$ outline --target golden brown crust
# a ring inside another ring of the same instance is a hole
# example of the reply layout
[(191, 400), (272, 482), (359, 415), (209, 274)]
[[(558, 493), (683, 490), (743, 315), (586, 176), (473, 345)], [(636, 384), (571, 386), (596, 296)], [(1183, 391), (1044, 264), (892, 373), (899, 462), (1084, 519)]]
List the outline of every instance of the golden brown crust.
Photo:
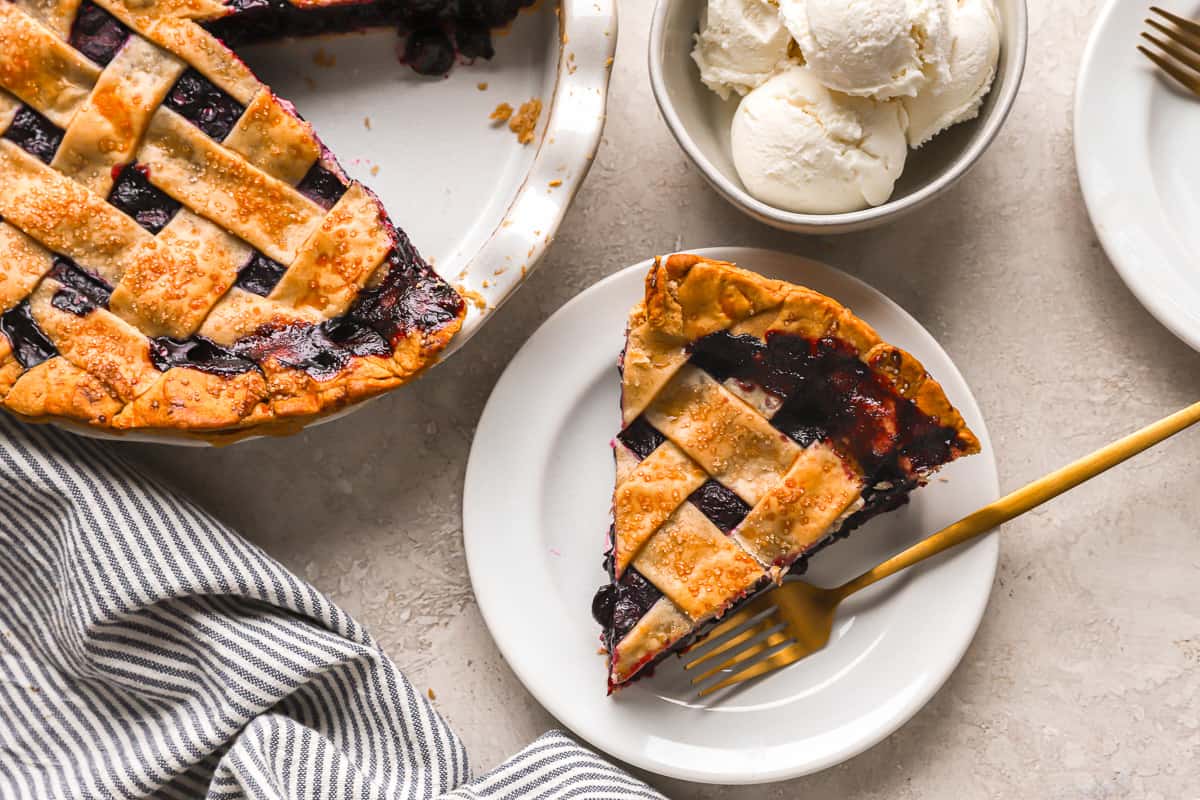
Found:
[(696, 623), (706, 620), (721, 613), (765, 577), (764, 567), (716, 527), (694, 504), (684, 502), (645, 544), (633, 563), (635, 568)]
[(694, 622), (667, 598), (663, 597), (658, 600), (621, 641), (612, 654), (612, 675), (614, 684), (624, 682), (656, 655), (676, 643), (692, 629)]
[(31, 419), (50, 418), (65, 418), (100, 426), (109, 425), (124, 403), (113, 395), (103, 383), (90, 374), (61, 357), (53, 357), (24, 372), (5, 395), (3, 404), (12, 412)]
[(193, 369), (176, 367), (162, 373), (156, 382), (126, 406), (114, 419), (114, 427), (120, 429), (177, 429), (193, 431), (218, 430), (240, 426), (245, 420), (261, 418), (256, 408), (267, 398), (266, 381), (261, 373), (252, 371), (231, 377), (213, 375)]
[(114, 181), (114, 167), (130, 163), (152, 114), (186, 67), (179, 59), (139, 37), (132, 37), (101, 74), (89, 96), (72, 119), (51, 164), (54, 169), (75, 180), (101, 196), (106, 196)]
[(264, 87), (256, 95), (223, 143), (227, 147), (245, 157), (249, 162), (265, 172), (290, 184), (298, 183), (320, 156), (320, 149), (310, 126), (286, 110), (270, 90)]
[(320, 225), (324, 212), (317, 204), (295, 191), (293, 187), (263, 172), (241, 156), (223, 147), (178, 114), (161, 106), (153, 115), (138, 154), (138, 160), (148, 171), (148, 178), (153, 184), (185, 205), (232, 232), (277, 262), (290, 265), (303, 244)]
[(615, 570), (618, 578), (652, 534), (656, 532), (686, 499), (707, 480), (708, 474), (676, 446), (668, 442), (659, 447), (619, 479), (614, 495), (613, 508), (615, 532)]
[(767, 565), (787, 566), (826, 535), (840, 516), (861, 497), (862, 477), (853, 471), (840, 455), (826, 444), (818, 442), (803, 450), (784, 478), (772, 487), (762, 501), (753, 507), (734, 534), (746, 549)]
[(300, 248), (289, 268), (270, 295), (271, 299), (294, 308), (310, 308), (326, 317), (338, 316), (346, 311), (367, 280), (383, 262), (393, 243), (392, 235), (381, 219), (377, 203), (359, 184), (351, 186)]
[(769, 421), (754, 411), (703, 371), (693, 366), (686, 366), (676, 372), (645, 412), (650, 423), (685, 452), (710, 475), (752, 505), (760, 501), (770, 487), (780, 480), (802, 450), (797, 443), (770, 425)]
[(51, 254), (15, 227), (5, 222), (0, 222), (0, 313), (9, 310), (26, 298), (51, 267), (53, 262)]
[[(79, 52), (13, 4), (6, 2), (0, 5), (0, 87), (23, 101), (60, 127), (66, 128), (98, 78), (99, 70)], [(57, 66), (53, 72), (45, 68), (47, 62)]]

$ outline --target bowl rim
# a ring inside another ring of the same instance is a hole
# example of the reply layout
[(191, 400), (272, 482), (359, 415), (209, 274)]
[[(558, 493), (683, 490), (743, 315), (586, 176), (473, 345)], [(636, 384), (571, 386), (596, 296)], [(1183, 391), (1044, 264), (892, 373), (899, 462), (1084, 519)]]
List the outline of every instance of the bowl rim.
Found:
[(760, 201), (713, 166), (700, 150), (677, 113), (668, 93), (663, 72), (663, 59), (666, 17), (675, 0), (656, 0), (650, 28), (647, 56), (652, 93), (671, 134), (703, 176), (726, 200), (751, 216), (774, 226), (798, 232), (834, 233), (851, 231), (878, 224), (918, 208), (953, 185), (969, 171), (995, 139), (1011, 112), (1024, 74), (1028, 41), (1028, 21), (1027, 0), (1013, 0), (1017, 19), (1008, 54), (1010, 60), (992, 112), (983, 122), (982, 130), (942, 173), (915, 192), (867, 209), (833, 214), (790, 212)]

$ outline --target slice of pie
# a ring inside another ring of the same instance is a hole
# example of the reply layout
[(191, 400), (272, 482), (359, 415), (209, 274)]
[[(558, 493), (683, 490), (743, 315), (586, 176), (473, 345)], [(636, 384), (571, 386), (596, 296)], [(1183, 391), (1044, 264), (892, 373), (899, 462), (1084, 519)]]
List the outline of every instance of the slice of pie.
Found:
[(293, 107), (260, 82), (221, 38), (244, 41), (389, 24), (403, 28), (409, 62), (423, 71), (445, 71), (459, 55), (490, 56), (490, 29), (509, 21), (528, 0), (382, 0), (374, 2), (247, 0), (1, 0), (0, 22), (0, 401), (6, 409), (30, 420), (71, 420), (114, 431), (137, 429), (181, 431), (217, 438), (256, 432), (287, 432), (328, 413), (406, 382), (430, 364), (461, 325), (465, 304), (454, 290), (431, 270), (367, 188), (350, 179)]
[(943, 464), (979, 451), (979, 444), (941, 388), (914, 357), (881, 339), (868, 325), (832, 299), (805, 288), (756, 275), (730, 264), (683, 253), (659, 259), (646, 279), (645, 301), (632, 310), (622, 360), (622, 429), (613, 443), (617, 474), (610, 545), (604, 561), (612, 581), (598, 591), (592, 607), (609, 657), (609, 691), (635, 679), (667, 654), (689, 647), (731, 609), (805, 566), (807, 557), (881, 513), (896, 509)]

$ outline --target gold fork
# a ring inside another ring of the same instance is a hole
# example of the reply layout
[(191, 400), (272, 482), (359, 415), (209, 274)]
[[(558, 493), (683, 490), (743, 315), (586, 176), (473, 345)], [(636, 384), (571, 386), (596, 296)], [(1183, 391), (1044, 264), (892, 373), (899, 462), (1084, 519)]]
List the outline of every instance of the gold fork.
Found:
[[(852, 594), (902, 570), (978, 536), (1038, 506), (1200, 421), (1200, 403), (1196, 403), (1039, 479), (978, 510), (840, 586), (826, 590), (801, 581), (791, 581), (756, 598), (717, 626), (683, 668), (688, 671), (707, 664), (708, 668), (691, 681), (695, 686), (717, 677), (723, 678), (699, 690), (700, 697), (730, 686), (781, 669), (823, 648), (828, 643), (837, 606)], [(711, 663), (718, 655), (727, 657), (715, 665)]]
[(1167, 57), (1142, 45), (1136, 48), (1145, 56), (1192, 93), (1200, 96), (1200, 23), (1179, 16), (1156, 6), (1151, 6), (1150, 11), (1172, 24), (1168, 25), (1149, 17), (1145, 19), (1145, 24), (1167, 37), (1169, 42), (1144, 31), (1140, 36), (1159, 48)]

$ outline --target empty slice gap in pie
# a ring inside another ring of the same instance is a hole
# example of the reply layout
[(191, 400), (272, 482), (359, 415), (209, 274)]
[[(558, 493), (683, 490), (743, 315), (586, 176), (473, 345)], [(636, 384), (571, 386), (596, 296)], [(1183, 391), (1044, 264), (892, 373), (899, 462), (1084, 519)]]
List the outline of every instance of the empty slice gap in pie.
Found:
[(698, 641), (729, 611), (805, 567), (808, 557), (880, 514), (896, 509), (942, 465), (979, 451), (979, 442), (936, 382), (912, 355), (882, 340), (872, 328), (839, 303), (811, 290), (688, 253), (659, 258), (646, 279), (645, 298), (631, 312), (622, 358), (621, 430), (613, 442), (617, 474), (609, 548), (604, 561), (611, 580), (594, 596), (593, 609), (608, 656), (610, 692), (646, 674), (657, 661)]
[(111, 431), (166, 431), (226, 440), (251, 433), (293, 431), (309, 421), (408, 381), (433, 362), (462, 324), (465, 306), (458, 293), (433, 271), (367, 188), (349, 177), (292, 105), (273, 94), (230, 49), (229, 44), (382, 26), (404, 33), (403, 57), (419, 72), (444, 73), (457, 58), (491, 57), (491, 31), (508, 24), (530, 0), (382, 0), (371, 2), (312, 0), (5, 0), (0, 3), (0, 405), (32, 421), (68, 420)]

